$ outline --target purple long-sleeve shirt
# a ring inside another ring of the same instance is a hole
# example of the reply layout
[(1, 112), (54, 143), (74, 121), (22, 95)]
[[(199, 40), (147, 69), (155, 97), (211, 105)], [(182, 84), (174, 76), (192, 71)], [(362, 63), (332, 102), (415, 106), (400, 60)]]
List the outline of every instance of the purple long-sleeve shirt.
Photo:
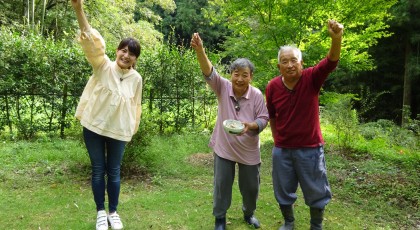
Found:
[[(209, 145), (219, 157), (229, 160), (248, 165), (255, 165), (261, 163), (259, 133), (267, 126), (268, 120), (268, 112), (264, 101), (264, 97), (260, 90), (250, 85), (246, 93), (240, 98), (235, 98), (232, 87), (232, 83), (228, 80), (220, 76), (214, 68), (213, 69), (211, 75), (205, 79), (207, 83), (215, 93), (218, 99), (218, 113), (216, 123), (210, 141)], [(224, 131), (222, 123), (227, 119), (233, 119), (245, 122), (256, 122), (259, 127), (259, 131), (249, 131), (241, 136), (229, 134)], [(240, 109), (238, 112), (235, 108), (235, 100), (239, 103)]]

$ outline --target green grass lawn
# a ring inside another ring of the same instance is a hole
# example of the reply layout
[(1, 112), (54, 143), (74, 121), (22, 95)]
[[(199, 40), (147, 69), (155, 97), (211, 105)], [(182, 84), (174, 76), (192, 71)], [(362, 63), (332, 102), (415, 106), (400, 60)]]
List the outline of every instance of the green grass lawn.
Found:
[[(75, 140), (55, 140), (34, 142), (1, 142), (0, 147), (0, 200), (1, 214), (0, 229), (95, 229), (96, 212), (89, 181), (89, 161), (83, 143)], [(207, 146), (209, 135), (191, 133), (184, 135), (160, 136), (154, 138), (146, 153), (153, 157), (155, 162), (149, 172), (139, 177), (123, 177), (120, 198), (119, 212), (126, 229), (213, 229), (214, 221), (212, 214), (212, 152)], [(326, 146), (326, 154), (329, 177), (333, 193), (333, 200), (327, 207), (325, 216), (324, 229), (420, 229), (420, 217), (418, 205), (420, 198), (419, 190), (420, 186), (418, 169), (406, 168), (373, 158), (366, 157), (361, 160), (349, 159), (335, 152), (332, 147)], [(266, 130), (262, 135), (261, 189), (256, 216), (262, 224), (262, 229), (278, 229), (282, 222), (281, 216), (272, 191), (271, 174), (271, 134)], [(233, 201), (227, 215), (229, 229), (252, 229), (243, 222), (241, 208), (241, 196), (235, 183)], [(309, 229), (309, 212), (303, 201), (300, 191), (296, 207), (296, 229)]]

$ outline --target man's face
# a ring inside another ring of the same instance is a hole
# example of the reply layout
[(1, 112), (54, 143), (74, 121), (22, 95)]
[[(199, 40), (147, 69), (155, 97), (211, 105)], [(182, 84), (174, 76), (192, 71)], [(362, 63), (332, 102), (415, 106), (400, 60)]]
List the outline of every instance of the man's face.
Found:
[(278, 68), (279, 68), (281, 74), (284, 78), (292, 80), (293, 79), (299, 79), (301, 75), (302, 71), (302, 61), (298, 59), (298, 52), (295, 50), (286, 50), (282, 52), (280, 56), (280, 60), (278, 64)]
[(252, 79), (252, 74), (248, 66), (244, 68), (239, 68), (234, 70), (231, 75), (231, 80), (234, 92), (237, 93), (244, 93), (247, 89)]

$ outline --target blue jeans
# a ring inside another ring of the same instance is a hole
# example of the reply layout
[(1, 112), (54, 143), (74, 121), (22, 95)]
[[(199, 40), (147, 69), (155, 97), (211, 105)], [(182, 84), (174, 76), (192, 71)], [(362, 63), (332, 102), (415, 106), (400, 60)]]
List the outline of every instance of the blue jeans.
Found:
[(107, 176), (107, 181), (106, 186), (109, 203), (109, 212), (111, 213), (117, 211), (118, 202), (120, 190), (120, 168), (126, 143), (126, 142), (99, 135), (83, 127), (83, 134), (86, 147), (90, 158), (92, 169), (92, 173), (91, 184), (97, 211), (101, 210), (105, 210), (105, 172)]
[(272, 175), (275, 197), (280, 205), (292, 205), (297, 198), (296, 193), (298, 185), (299, 184), (303, 193), (306, 205), (315, 208), (322, 209), (330, 202), (332, 195), (326, 173), (326, 169), (323, 146), (312, 148), (307, 148), (291, 149), (274, 147), (272, 152), (273, 164)]

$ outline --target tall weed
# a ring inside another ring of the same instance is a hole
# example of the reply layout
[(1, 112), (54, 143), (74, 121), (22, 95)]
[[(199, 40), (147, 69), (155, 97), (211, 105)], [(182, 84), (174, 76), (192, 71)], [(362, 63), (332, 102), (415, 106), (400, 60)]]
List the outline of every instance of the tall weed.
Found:
[(357, 140), (358, 134), (358, 120), (357, 111), (352, 108), (353, 102), (355, 95), (351, 94), (342, 94), (331, 92), (324, 92), (320, 98), (321, 104), (325, 105), (321, 109), (321, 117), (325, 120), (323, 121), (330, 124), (334, 127), (337, 139), (337, 143), (341, 150), (346, 150), (350, 149), (354, 141)]

